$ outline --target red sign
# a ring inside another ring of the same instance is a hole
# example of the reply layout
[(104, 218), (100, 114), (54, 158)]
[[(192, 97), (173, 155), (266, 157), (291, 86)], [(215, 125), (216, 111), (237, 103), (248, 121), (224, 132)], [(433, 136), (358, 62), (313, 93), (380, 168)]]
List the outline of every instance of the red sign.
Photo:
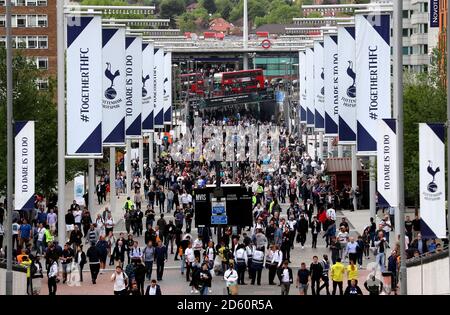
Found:
[(261, 44), (262, 48), (267, 49), (271, 48), (271, 44), (270, 40), (266, 39), (264, 40), (263, 40)]

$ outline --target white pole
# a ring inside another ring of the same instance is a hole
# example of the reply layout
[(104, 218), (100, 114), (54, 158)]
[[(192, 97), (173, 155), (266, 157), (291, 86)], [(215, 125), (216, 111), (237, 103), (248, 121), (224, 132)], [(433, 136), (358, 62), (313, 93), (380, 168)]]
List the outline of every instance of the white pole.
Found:
[[(244, 0), (243, 17), (243, 45), (244, 49), (248, 49), (248, 0)], [(244, 52), (243, 57), (243, 70), (248, 70), (248, 56), (247, 52)]]
[[(352, 181), (351, 186), (352, 184), (352, 190), (355, 191), (357, 184), (357, 166), (358, 160), (356, 154), (356, 144), (353, 144), (351, 145), (352, 149), (352, 170), (351, 177)], [(356, 198), (353, 198), (353, 208), (356, 212), (357, 208), (357, 202)]]
[(127, 196), (131, 197), (131, 191), (132, 191), (131, 187), (132, 183), (132, 179), (131, 156), (131, 141), (130, 139), (126, 139), (126, 154), (125, 158), (126, 172), (126, 186)]
[(64, 7), (65, 1), (57, 1), (57, 104), (58, 136), (58, 182), (57, 186), (58, 196), (58, 214), (58, 242), (62, 247), (65, 242), (66, 233), (65, 216), (65, 144), (65, 65), (65, 42)]
[(375, 175), (376, 157), (371, 155), (370, 159), (370, 163), (369, 188), (370, 198), (369, 196), (370, 204), (370, 216), (375, 219), (376, 211), (376, 180)]
[(393, 90), (394, 108), (394, 118), (396, 115), (398, 121), (397, 132), (398, 146), (397, 144), (398, 166), (398, 185), (397, 189), (398, 193), (399, 209), (398, 211), (399, 223), (398, 227), (400, 231), (400, 280), (400, 295), (407, 295), (407, 276), (406, 257), (405, 234), (404, 222), (405, 220), (404, 187), (404, 172), (403, 133), (404, 128), (403, 113), (403, 1), (394, 1), (394, 15), (393, 20), (394, 24), (393, 31), (393, 43), (394, 47), (393, 52), (393, 70), (394, 86)]
[(7, 215), (6, 226), (7, 235), (6, 244), (7, 248), (6, 252), (7, 256), (7, 265), (5, 286), (6, 295), (13, 295), (13, 273), (12, 269), (13, 253), (12, 224), (13, 202), (14, 168), (14, 156), (13, 113), (13, 66), (12, 35), (11, 0), (6, 0), (6, 42), (7, 49), (6, 54), (7, 76), (7, 88), (6, 92), (7, 104), (7, 155)]
[(88, 199), (89, 209), (91, 214), (95, 214), (94, 207), (94, 201), (95, 183), (95, 160), (93, 159), (89, 159), (88, 172)]
[(116, 153), (116, 148), (114, 147), (110, 147), (110, 210), (113, 214), (116, 208), (116, 189), (115, 185), (116, 175), (115, 161)]
[(331, 138), (327, 138), (327, 146), (328, 152), (327, 156), (328, 158), (333, 157), (332, 142), (333, 142)]
[(154, 152), (153, 148), (154, 140), (154, 132), (150, 132), (149, 135), (149, 159), (150, 175), (153, 176), (154, 156)]
[(140, 137), (139, 140), (139, 170), (140, 176), (142, 183), (141, 183), (143, 186), (143, 180), (144, 176), (143, 171), (143, 163), (144, 159), (143, 150), (144, 140), (143, 142), (143, 137)]
[(343, 158), (344, 146), (339, 144), (338, 147), (338, 158)]
[(324, 138), (324, 134), (321, 130), (321, 132), (319, 132), (319, 152), (318, 156), (321, 161), (323, 161), (324, 157), (323, 159), (323, 144), (324, 140), (323, 136)]

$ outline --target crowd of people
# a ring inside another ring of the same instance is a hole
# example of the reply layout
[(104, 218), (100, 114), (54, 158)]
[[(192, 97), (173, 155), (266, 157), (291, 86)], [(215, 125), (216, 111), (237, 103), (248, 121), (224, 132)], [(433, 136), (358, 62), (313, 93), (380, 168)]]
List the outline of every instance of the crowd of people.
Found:
[[(268, 286), (279, 284), (282, 294), (289, 294), (290, 286), (295, 284), (301, 294), (333, 294), (362, 295), (361, 285), (371, 294), (397, 290), (400, 253), (399, 245), (390, 234), (394, 228), (391, 210), (387, 208), (378, 225), (373, 217), (360, 235), (351, 235), (349, 225), (345, 217), (338, 220), (336, 210), (353, 209), (353, 199), (360, 205), (361, 192), (347, 185), (335, 187), (328, 181), (323, 180), (324, 163), (309, 156), (301, 139), (288, 133), (285, 128), (280, 128), (280, 153), (279, 169), (275, 172), (265, 172), (261, 163), (240, 162), (234, 163), (222, 162), (218, 171), (210, 161), (176, 162), (168, 154), (160, 157), (152, 169), (145, 164), (143, 178), (135, 171), (129, 196), (120, 209), (126, 232), (115, 232), (116, 222), (114, 214), (105, 206), (100, 213), (92, 214), (87, 206), (82, 207), (74, 201), (63, 218), (58, 218), (56, 205), (47, 203), (42, 199), (36, 199), (35, 210), (25, 214), (13, 213), (13, 248), (15, 261), (27, 268), (30, 294), (39, 292), (39, 288), (33, 287), (32, 279), (43, 278), (46, 271), (49, 294), (56, 294), (58, 281), (76, 286), (83, 282), (83, 267), (89, 265), (92, 283), (96, 284), (98, 275), (106, 272), (107, 266), (115, 266), (111, 278), (115, 295), (161, 295), (160, 282), (164, 280), (165, 266), (168, 260), (179, 261), (181, 274), (194, 294), (209, 295), (212, 291), (213, 278), (221, 277), (225, 283), (229, 294), (237, 294), (241, 285), (262, 285), (263, 271), (267, 270)], [(239, 227), (195, 227), (195, 213), (194, 209), (195, 189), (217, 184), (218, 179), (222, 184), (239, 184), (251, 193), (254, 225)], [(439, 241), (422, 239), (420, 232), (420, 220), (417, 215), (412, 221), (408, 216), (405, 223), (408, 258), (442, 250)], [(263, 123), (247, 114), (217, 113), (203, 119), (205, 125), (243, 125), (255, 129)], [(359, 284), (359, 272), (372, 257), (381, 272), (389, 272), (392, 278), (391, 287), (385, 289), (375, 272), (364, 284)], [(295, 258), (291, 251), (297, 246), (302, 250), (309, 246), (316, 250), (319, 242), (325, 242), (326, 253), (308, 258), (301, 254), (299, 268), (295, 278), (291, 266)], [(104, 173), (96, 188), (99, 206), (106, 201), (110, 178)], [(65, 244), (57, 243), (57, 221), (64, 219), (66, 227)], [(115, 179), (117, 196), (124, 192), (125, 177), (119, 172)], [(0, 245), (3, 257), (3, 225), (4, 207), (0, 203)]]

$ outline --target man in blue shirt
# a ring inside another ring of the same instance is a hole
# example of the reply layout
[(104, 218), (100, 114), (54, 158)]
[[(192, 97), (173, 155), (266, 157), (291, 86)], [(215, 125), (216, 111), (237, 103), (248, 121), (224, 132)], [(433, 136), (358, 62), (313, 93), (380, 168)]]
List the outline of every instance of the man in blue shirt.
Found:
[(32, 239), (32, 230), (31, 225), (29, 225), (27, 220), (25, 218), (19, 229), (19, 244), (20, 248), (23, 248), (23, 245), (27, 246), (29, 243), (30, 239)]

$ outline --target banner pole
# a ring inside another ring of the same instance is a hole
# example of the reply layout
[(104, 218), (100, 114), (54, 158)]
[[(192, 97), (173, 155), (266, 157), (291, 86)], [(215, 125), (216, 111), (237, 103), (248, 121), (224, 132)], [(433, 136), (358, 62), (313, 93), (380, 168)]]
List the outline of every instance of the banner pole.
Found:
[(126, 188), (127, 196), (131, 198), (132, 197), (131, 194), (132, 190), (131, 188), (133, 180), (132, 181), (131, 160), (131, 141), (130, 139), (126, 139), (126, 155), (125, 159), (126, 171)]
[(94, 202), (95, 182), (95, 159), (89, 159), (88, 163), (88, 208), (91, 214), (95, 214), (94, 209)]
[(375, 200), (376, 192), (376, 176), (375, 172), (377, 160), (375, 156), (371, 156), (370, 159), (370, 170), (369, 187), (370, 197), (369, 202), (370, 200), (370, 217), (375, 218), (376, 214), (376, 198)]
[(339, 144), (338, 147), (338, 158), (343, 158), (343, 150), (344, 152), (343, 148), (344, 149), (343, 145)]
[(115, 183), (116, 177), (115, 164), (116, 148), (114, 147), (110, 147), (110, 198), (110, 209), (111, 213), (115, 213), (116, 207), (116, 190)]
[[(446, 42), (447, 56), (447, 79), (446, 77), (447, 83), (447, 213), (448, 219), (447, 217), (448, 223), (448, 238), (450, 238), (450, 213), (448, 204), (450, 201), (450, 171), (449, 173), (450, 167), (450, 146), (448, 144), (450, 137), (450, 61), (450, 29), (448, 23), (450, 16), (450, 11), (447, 6), (447, 28), (446, 30), (447, 34), (446, 38), (447, 44)], [(449, 292), (450, 290), (450, 277), (449, 279)], [(449, 251), (449, 263), (450, 261), (450, 249)], [(449, 278), (450, 276), (450, 269), (449, 271)], [(449, 266), (450, 268), (450, 263)]]
[(149, 135), (149, 162), (150, 172), (150, 176), (153, 176), (154, 158), (154, 149), (153, 145), (154, 141), (154, 132), (150, 132)]
[(57, 98), (58, 142), (58, 182), (57, 186), (58, 196), (58, 210), (57, 214), (58, 222), (58, 242), (62, 247), (65, 242), (66, 228), (64, 219), (65, 215), (65, 145), (66, 147), (65, 138), (65, 56), (65, 51), (64, 34), (65, 30), (64, 19), (64, 7), (65, 1), (57, 1), (57, 57)]
[[(141, 183), (141, 187), (143, 187), (143, 180), (144, 176), (143, 171), (143, 160), (144, 162), (143, 153), (143, 149), (144, 143), (142, 135), (139, 139), (139, 170)], [(142, 194), (142, 189), (141, 192)]]
[(321, 130), (319, 133), (319, 160), (322, 161), (323, 161), (324, 157), (323, 156), (323, 148), (324, 134)]
[(354, 192), (356, 190), (357, 182), (357, 159), (356, 152), (357, 154), (356, 148), (356, 144), (352, 144), (351, 147), (352, 148), (351, 155), (352, 160), (351, 183), (353, 195), (353, 210), (356, 211), (357, 209), (357, 201)]
[(14, 165), (13, 122), (13, 82), (12, 47), (11, 0), (6, 0), (6, 49), (7, 83), (7, 89), (6, 93), (7, 99), (7, 174), (7, 218), (6, 223), (7, 228), (4, 230), (8, 231), (7, 236), (7, 259), (6, 282), (6, 295), (13, 295), (13, 283), (12, 260), (13, 253), (12, 249), (13, 245), (11, 228), (12, 230), (13, 197), (12, 199), (14, 180)]
[(394, 33), (393, 76), (395, 78), (393, 91), (394, 95), (394, 116), (397, 116), (398, 126), (397, 138), (398, 140), (397, 146), (398, 166), (398, 185), (397, 189), (398, 193), (398, 206), (400, 238), (400, 254), (401, 258), (400, 267), (400, 291), (401, 295), (407, 295), (407, 277), (406, 258), (405, 235), (405, 215), (404, 192), (404, 156), (403, 147), (404, 137), (403, 132), (404, 128), (403, 113), (403, 38), (403, 31), (403, 1), (394, 1), (394, 27), (393, 29)]

